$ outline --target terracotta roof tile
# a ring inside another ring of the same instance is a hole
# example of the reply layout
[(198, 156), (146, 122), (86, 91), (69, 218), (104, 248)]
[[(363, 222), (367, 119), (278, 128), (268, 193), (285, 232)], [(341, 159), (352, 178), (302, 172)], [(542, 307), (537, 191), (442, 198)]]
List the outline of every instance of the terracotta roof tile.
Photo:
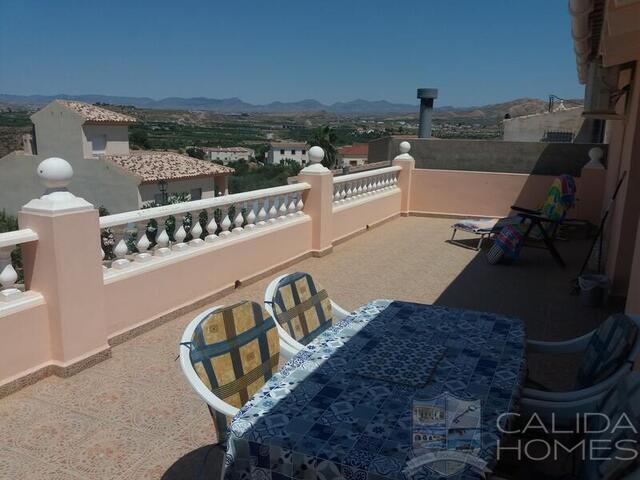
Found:
[(137, 121), (134, 117), (116, 112), (103, 108), (83, 102), (57, 99), (56, 102), (77, 113), (83, 117), (87, 122), (108, 123), (134, 123)]
[(212, 162), (198, 159), (174, 152), (142, 151), (133, 151), (128, 155), (111, 155), (106, 158), (128, 171), (139, 177), (143, 183), (150, 183), (162, 180), (172, 180), (211, 176), (221, 174), (234, 173), (232, 168), (216, 164)]
[(365, 144), (356, 144), (348, 146), (345, 146), (338, 148), (338, 152), (342, 155), (368, 155), (368, 144), (364, 143)]

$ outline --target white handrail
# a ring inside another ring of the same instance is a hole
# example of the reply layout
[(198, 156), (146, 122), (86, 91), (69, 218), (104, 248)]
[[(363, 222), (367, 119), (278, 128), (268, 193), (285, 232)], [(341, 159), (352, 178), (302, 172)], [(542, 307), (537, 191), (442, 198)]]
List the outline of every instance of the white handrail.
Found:
[(388, 173), (399, 171), (403, 168), (399, 166), (392, 166), (388, 167), (350, 174), (337, 177), (334, 177), (333, 181), (334, 185), (351, 181), (358, 180)]
[(244, 202), (272, 196), (283, 195), (304, 191), (312, 188), (309, 184), (305, 182), (295, 184), (251, 191), (217, 197), (186, 202), (121, 213), (105, 216), (100, 218), (100, 227), (101, 229), (163, 217), (202, 210), (221, 207), (231, 204)]
[(8, 247), (30, 242), (38, 240), (38, 234), (34, 231), (28, 228), (26, 229), (16, 230), (3, 233), (0, 233), (0, 248)]

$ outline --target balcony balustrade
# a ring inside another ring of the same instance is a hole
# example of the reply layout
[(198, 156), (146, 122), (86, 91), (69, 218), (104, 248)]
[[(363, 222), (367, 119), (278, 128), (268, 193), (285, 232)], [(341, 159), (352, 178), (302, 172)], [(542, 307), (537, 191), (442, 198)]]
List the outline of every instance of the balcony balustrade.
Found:
[[(48, 374), (68, 375), (110, 356), (110, 348), (196, 307), (207, 304), (243, 285), (270, 275), (309, 256), (319, 257), (331, 253), (334, 246), (369, 228), (402, 215), (458, 216), (462, 215), (497, 216), (508, 214), (510, 205), (518, 203), (535, 208), (520, 197), (540, 200), (553, 178), (548, 176), (417, 169), (408, 142), (402, 142), (392, 166), (336, 177), (320, 163), (325, 153), (317, 146), (309, 150), (311, 165), (301, 171), (296, 184), (138, 210), (100, 217), (94, 206), (66, 190), (74, 171), (63, 159), (46, 159), (37, 170), (48, 191), (24, 206), (19, 216), (20, 230), (0, 235), (0, 397)], [(594, 188), (603, 183), (603, 170), (585, 170), (578, 180), (578, 192)], [(11, 253), (17, 245), (22, 246), (24, 287), (16, 285), (19, 269), (11, 261)], [(583, 195), (581, 205), (590, 204), (589, 211), (599, 211), (600, 203)]]

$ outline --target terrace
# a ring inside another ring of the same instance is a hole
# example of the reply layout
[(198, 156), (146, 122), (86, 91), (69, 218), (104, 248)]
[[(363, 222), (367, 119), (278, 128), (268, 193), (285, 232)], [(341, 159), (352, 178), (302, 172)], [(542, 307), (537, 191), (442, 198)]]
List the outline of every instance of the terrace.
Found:
[[(10, 478), (68, 478), (181, 478), (200, 467), (207, 445), (217, 442), (207, 410), (181, 375), (175, 357), (181, 332), (196, 313), (213, 304), (231, 304), (241, 299), (261, 300), (267, 282), (280, 271), (307, 271), (323, 284), (338, 303), (351, 310), (375, 298), (389, 298), (515, 315), (525, 321), (528, 338), (554, 340), (575, 337), (597, 326), (611, 312), (624, 308), (615, 302), (607, 310), (584, 307), (570, 292), (571, 282), (591, 244), (585, 235), (572, 234), (558, 246), (568, 266), (561, 270), (546, 250), (528, 248), (517, 265), (489, 266), (483, 253), (447, 244), (453, 216), (504, 216), (515, 203), (533, 207), (543, 195), (554, 175), (416, 169), (406, 146), (389, 167), (337, 177), (316, 162), (301, 173), (298, 184), (98, 218), (95, 209), (64, 189), (72, 180), (61, 164), (62, 174), (41, 173), (51, 192), (25, 206), (20, 217), (21, 231), (0, 235), (2, 248), (22, 244), (27, 291), (14, 290), (8, 269), (3, 270), (4, 300), (0, 305), (1, 377), (0, 422), (3, 426), (0, 471)], [(576, 147), (579, 198), (577, 216), (592, 220), (599, 210), (604, 170), (585, 167), (584, 147)], [(527, 360), (536, 378), (559, 388), (569, 386), (577, 358), (538, 358), (531, 354)], [(452, 185), (472, 186), (464, 196), (452, 194)], [(220, 468), (220, 458), (212, 454), (209, 469)], [(147, 227), (152, 218), (159, 228), (152, 233)], [(98, 232), (103, 231), (101, 266)], [(165, 219), (176, 218), (173, 230)]]

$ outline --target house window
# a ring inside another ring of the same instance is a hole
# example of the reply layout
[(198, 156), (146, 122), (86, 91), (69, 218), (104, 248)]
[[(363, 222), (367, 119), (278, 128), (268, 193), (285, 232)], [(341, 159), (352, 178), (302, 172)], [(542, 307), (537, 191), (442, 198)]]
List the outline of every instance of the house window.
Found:
[(296, 151), (297, 150), (293, 149), (291, 150), (291, 154), (295, 155)]
[(305, 149), (302, 149), (301, 152), (302, 155), (305, 155), (306, 151)]
[(284, 155), (285, 154), (285, 150), (283, 149), (281, 149), (280, 152), (281, 155)]
[(107, 140), (106, 139), (106, 135), (97, 135), (91, 139), (92, 147), (92, 153), (95, 155), (100, 154), (104, 154), (106, 149)]
[(194, 188), (193, 190), (192, 188), (190, 192), (191, 196), (191, 200), (198, 200), (202, 199), (202, 188)]

